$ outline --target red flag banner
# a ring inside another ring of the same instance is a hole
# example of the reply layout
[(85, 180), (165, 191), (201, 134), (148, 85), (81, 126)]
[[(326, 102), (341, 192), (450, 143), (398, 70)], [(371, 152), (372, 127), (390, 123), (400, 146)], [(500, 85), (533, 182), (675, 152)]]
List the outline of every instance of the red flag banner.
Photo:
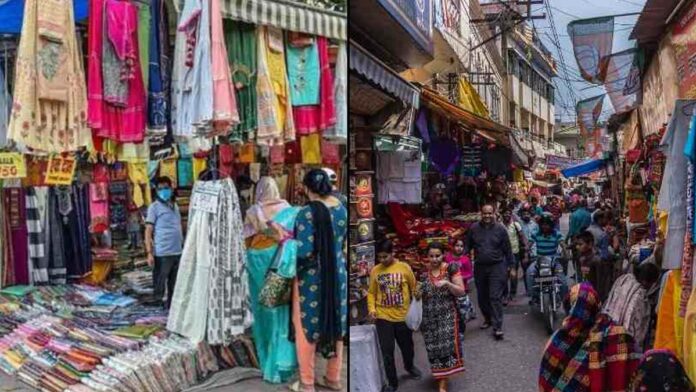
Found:
[(606, 59), (611, 53), (612, 49), (614, 26), (614, 18), (610, 16), (590, 19), (575, 20), (568, 24), (567, 30), (573, 45), (573, 51), (582, 77), (589, 82), (597, 84), (601, 84), (605, 79), (606, 73)]
[(588, 158), (597, 158), (601, 156), (603, 152), (600, 139), (602, 132), (600, 128), (596, 128), (584, 139), (585, 143), (585, 156)]
[(605, 87), (612, 103), (615, 113), (620, 114), (630, 110), (640, 103), (640, 93), (641, 87), (640, 74), (642, 58), (640, 51), (636, 47), (616, 53), (611, 54), (607, 61), (607, 73), (605, 81)]
[(601, 115), (604, 98), (606, 94), (601, 94), (601, 95), (587, 99), (578, 102), (576, 106), (577, 119), (581, 137), (587, 136), (595, 129), (600, 116)]

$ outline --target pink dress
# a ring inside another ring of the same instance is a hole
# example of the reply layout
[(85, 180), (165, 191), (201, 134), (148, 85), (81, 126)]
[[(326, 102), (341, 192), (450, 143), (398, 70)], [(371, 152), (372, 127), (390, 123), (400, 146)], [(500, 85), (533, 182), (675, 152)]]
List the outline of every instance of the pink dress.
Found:
[(293, 114), (297, 133), (300, 135), (307, 135), (313, 133), (320, 132), (336, 124), (336, 114), (333, 90), (334, 86), (329, 60), (328, 45), (328, 40), (324, 37), (317, 37), (317, 44), (319, 56), (320, 72), (320, 104), (318, 105), (293, 107)]
[(211, 50), (212, 62), (213, 86), (213, 120), (215, 131), (213, 135), (221, 134), (226, 135), (230, 130), (231, 126), (239, 123), (239, 117), (233, 85), (231, 82), (227, 50), (225, 45), (222, 18), (220, 7), (220, 0), (211, 0), (211, 36), (212, 46)]
[(448, 264), (456, 263), (460, 263), (460, 273), (465, 284), (473, 277), (473, 270), (471, 261), (469, 257), (465, 255), (460, 256), (456, 256), (451, 253), (447, 253), (445, 259)]
[[(108, 31), (117, 52), (128, 51), (127, 56), (135, 64), (140, 64), (138, 38), (137, 33), (138, 11), (136, 6), (131, 3), (118, 0), (92, 0), (90, 4), (88, 78), (88, 121), (95, 137), (95, 147), (99, 148), (99, 138), (106, 138), (121, 142), (139, 143), (143, 141), (146, 127), (147, 108), (146, 94), (143, 80), (141, 67), (135, 66), (130, 69), (131, 73), (127, 75), (129, 81), (128, 90), (128, 96), (124, 107), (115, 106), (105, 101), (103, 95), (102, 54), (104, 39), (104, 32)], [(109, 24), (105, 30), (104, 10), (109, 20), (119, 22)], [(120, 71), (114, 70), (115, 74)]]

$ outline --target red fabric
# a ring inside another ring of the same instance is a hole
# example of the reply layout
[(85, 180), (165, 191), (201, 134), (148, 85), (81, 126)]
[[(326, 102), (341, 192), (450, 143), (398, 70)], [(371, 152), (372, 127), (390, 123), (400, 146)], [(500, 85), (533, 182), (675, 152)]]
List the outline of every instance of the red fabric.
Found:
[(292, 141), (294, 142), (289, 142), (285, 144), (285, 163), (293, 164), (298, 163), (302, 163), (302, 156), (299, 141)]
[(322, 139), (321, 144), (321, 152), (322, 160), (324, 164), (340, 164), (340, 154), (338, 145)]

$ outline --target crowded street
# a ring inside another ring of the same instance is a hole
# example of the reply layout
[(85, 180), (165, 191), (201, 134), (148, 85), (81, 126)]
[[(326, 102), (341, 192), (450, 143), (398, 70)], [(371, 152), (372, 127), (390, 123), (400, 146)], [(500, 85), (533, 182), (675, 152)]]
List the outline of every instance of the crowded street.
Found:
[[(505, 308), (506, 340), (494, 343), (489, 333), (478, 328), (481, 321), (473, 321), (466, 327), (464, 361), (466, 370), (462, 375), (451, 380), (449, 388), (453, 391), (469, 391), (494, 392), (506, 390), (520, 392), (533, 392), (538, 391), (536, 384), (538, 366), (543, 352), (543, 348), (549, 337), (540, 318), (532, 313), (527, 299), (520, 295)], [(404, 375), (402, 379), (403, 384), (398, 390), (404, 392), (418, 392), (432, 389), (432, 380), (425, 378), (421, 380), (410, 380)], [(414, 339), (416, 366), (427, 369), (428, 361), (421, 334), (415, 333)], [(560, 222), (561, 232), (567, 234), (568, 229), (569, 215), (564, 214)], [(396, 355), (398, 369), (403, 368), (400, 355)]]

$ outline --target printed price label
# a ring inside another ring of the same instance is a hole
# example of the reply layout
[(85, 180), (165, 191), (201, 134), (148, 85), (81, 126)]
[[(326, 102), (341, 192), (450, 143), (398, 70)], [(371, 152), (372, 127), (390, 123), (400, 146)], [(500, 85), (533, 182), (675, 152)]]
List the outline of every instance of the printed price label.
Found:
[(48, 185), (69, 185), (72, 183), (76, 167), (76, 159), (72, 156), (68, 156), (64, 157), (59, 155), (53, 155), (49, 160), (45, 178), (45, 183)]
[(221, 183), (203, 183), (196, 187), (191, 199), (190, 209), (193, 209), (210, 213), (217, 213), (218, 200), (221, 189)]
[(23, 178), (27, 176), (26, 167), (26, 163), (24, 157), (21, 153), (11, 153), (0, 153), (0, 178), (4, 179), (15, 178)]

